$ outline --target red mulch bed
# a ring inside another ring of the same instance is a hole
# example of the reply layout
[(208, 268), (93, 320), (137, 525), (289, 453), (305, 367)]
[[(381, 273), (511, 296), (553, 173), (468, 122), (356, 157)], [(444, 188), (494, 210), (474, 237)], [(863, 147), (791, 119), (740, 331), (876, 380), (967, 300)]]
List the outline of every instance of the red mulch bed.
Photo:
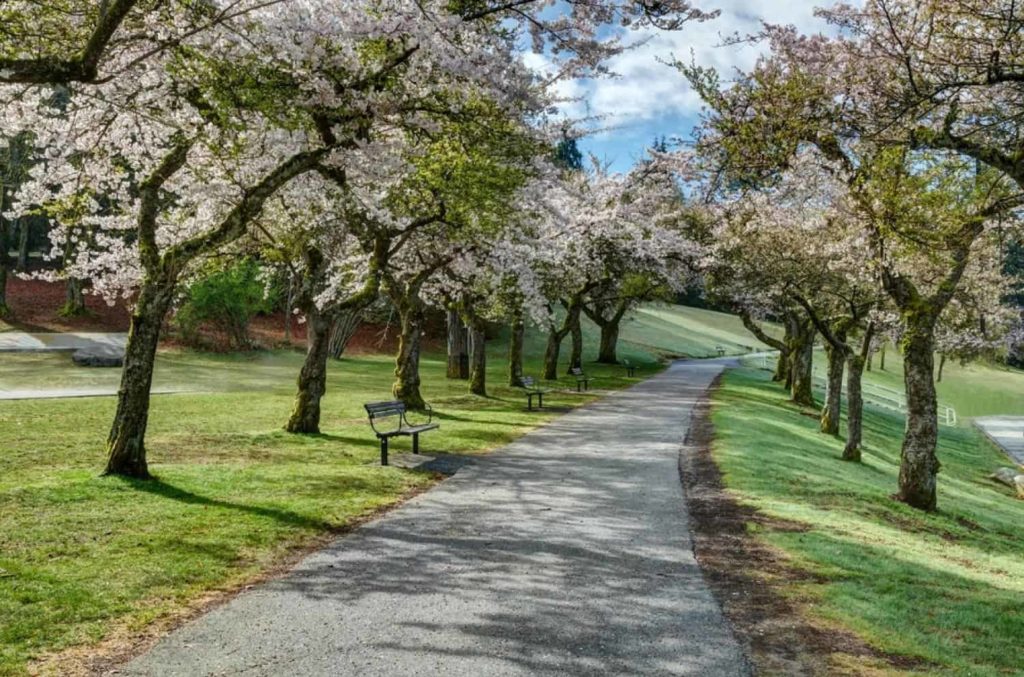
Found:
[(111, 307), (104, 299), (94, 295), (86, 294), (87, 315), (71, 318), (59, 317), (58, 312), (66, 300), (66, 292), (64, 283), (22, 279), (11, 276), (8, 280), (7, 297), (13, 316), (5, 322), (15, 329), (37, 332), (95, 331), (123, 332), (128, 330), (130, 317), (126, 303), (122, 300)]

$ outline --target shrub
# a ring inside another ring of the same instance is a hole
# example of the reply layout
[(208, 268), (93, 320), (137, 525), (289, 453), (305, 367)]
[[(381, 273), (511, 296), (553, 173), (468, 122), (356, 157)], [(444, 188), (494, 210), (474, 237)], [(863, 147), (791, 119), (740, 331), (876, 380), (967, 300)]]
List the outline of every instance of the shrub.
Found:
[(245, 259), (224, 269), (214, 271), (193, 282), (186, 291), (184, 301), (176, 314), (175, 321), (183, 339), (188, 343), (199, 344), (201, 328), (209, 327), (223, 334), (234, 349), (247, 349), (253, 346), (248, 332), (251, 319), (259, 313), (272, 311), (273, 303), (262, 269), (255, 260)]

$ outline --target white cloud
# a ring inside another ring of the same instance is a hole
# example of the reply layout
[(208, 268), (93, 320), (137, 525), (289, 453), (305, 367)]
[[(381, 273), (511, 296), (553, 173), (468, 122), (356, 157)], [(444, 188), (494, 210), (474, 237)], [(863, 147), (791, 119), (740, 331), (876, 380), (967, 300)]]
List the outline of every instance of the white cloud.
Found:
[(721, 10), (721, 17), (710, 22), (689, 24), (682, 31), (670, 32), (651, 30), (631, 34), (631, 40), (647, 40), (644, 44), (613, 59), (609, 66), (619, 77), (561, 84), (560, 94), (585, 98), (585, 105), (564, 108), (567, 115), (578, 118), (581, 113), (605, 117), (605, 124), (630, 126), (665, 117), (691, 117), (700, 110), (701, 103), (684, 78), (672, 67), (663, 63), (674, 57), (686, 62), (692, 58), (700, 65), (713, 66), (727, 79), (736, 67), (745, 70), (753, 66), (762, 48), (750, 45), (722, 46), (723, 38), (736, 34), (745, 35), (758, 31), (762, 21), (778, 24), (794, 24), (803, 32), (826, 31), (826, 24), (813, 15), (814, 8), (822, 4), (822, 0), (789, 0), (782, 2), (763, 0), (718, 0), (710, 4)]

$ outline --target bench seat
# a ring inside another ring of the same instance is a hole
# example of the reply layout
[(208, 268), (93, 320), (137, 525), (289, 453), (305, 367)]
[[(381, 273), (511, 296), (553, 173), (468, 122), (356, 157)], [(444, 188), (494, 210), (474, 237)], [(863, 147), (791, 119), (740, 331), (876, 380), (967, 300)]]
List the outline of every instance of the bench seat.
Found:
[[(381, 464), (386, 467), (388, 463), (389, 440), (394, 437), (411, 436), (413, 440), (413, 454), (419, 454), (419, 435), (432, 430), (438, 429), (441, 425), (432, 423), (433, 412), (429, 405), (426, 408), (428, 422), (413, 424), (408, 421), (406, 404), (399, 400), (365, 403), (364, 406), (372, 428), (381, 445)], [(390, 429), (384, 429), (378, 428), (378, 421), (390, 418), (394, 418), (397, 425)]]

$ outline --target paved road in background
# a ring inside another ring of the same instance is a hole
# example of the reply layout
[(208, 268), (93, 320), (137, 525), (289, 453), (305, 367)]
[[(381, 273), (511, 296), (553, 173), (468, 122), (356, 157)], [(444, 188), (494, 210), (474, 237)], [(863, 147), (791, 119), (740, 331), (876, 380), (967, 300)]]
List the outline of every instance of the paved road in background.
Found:
[(992, 416), (973, 419), (976, 425), (1007, 452), (1019, 464), (1024, 464), (1024, 417), (1000, 416)]
[(127, 342), (127, 333), (79, 332), (55, 333), (30, 333), (18, 331), (0, 332), (0, 352), (27, 352), (72, 351), (84, 348), (99, 346), (114, 348), (123, 350)]
[(303, 561), (291, 574), (245, 593), (168, 636), (117, 674), (139, 675), (348, 675), (371, 676), (437, 675), (475, 677), (509, 675), (746, 675), (748, 666), (694, 559), (677, 460), (695, 403), (728, 360), (681, 362), (657, 377), (568, 414), (460, 471), (451, 479)]

